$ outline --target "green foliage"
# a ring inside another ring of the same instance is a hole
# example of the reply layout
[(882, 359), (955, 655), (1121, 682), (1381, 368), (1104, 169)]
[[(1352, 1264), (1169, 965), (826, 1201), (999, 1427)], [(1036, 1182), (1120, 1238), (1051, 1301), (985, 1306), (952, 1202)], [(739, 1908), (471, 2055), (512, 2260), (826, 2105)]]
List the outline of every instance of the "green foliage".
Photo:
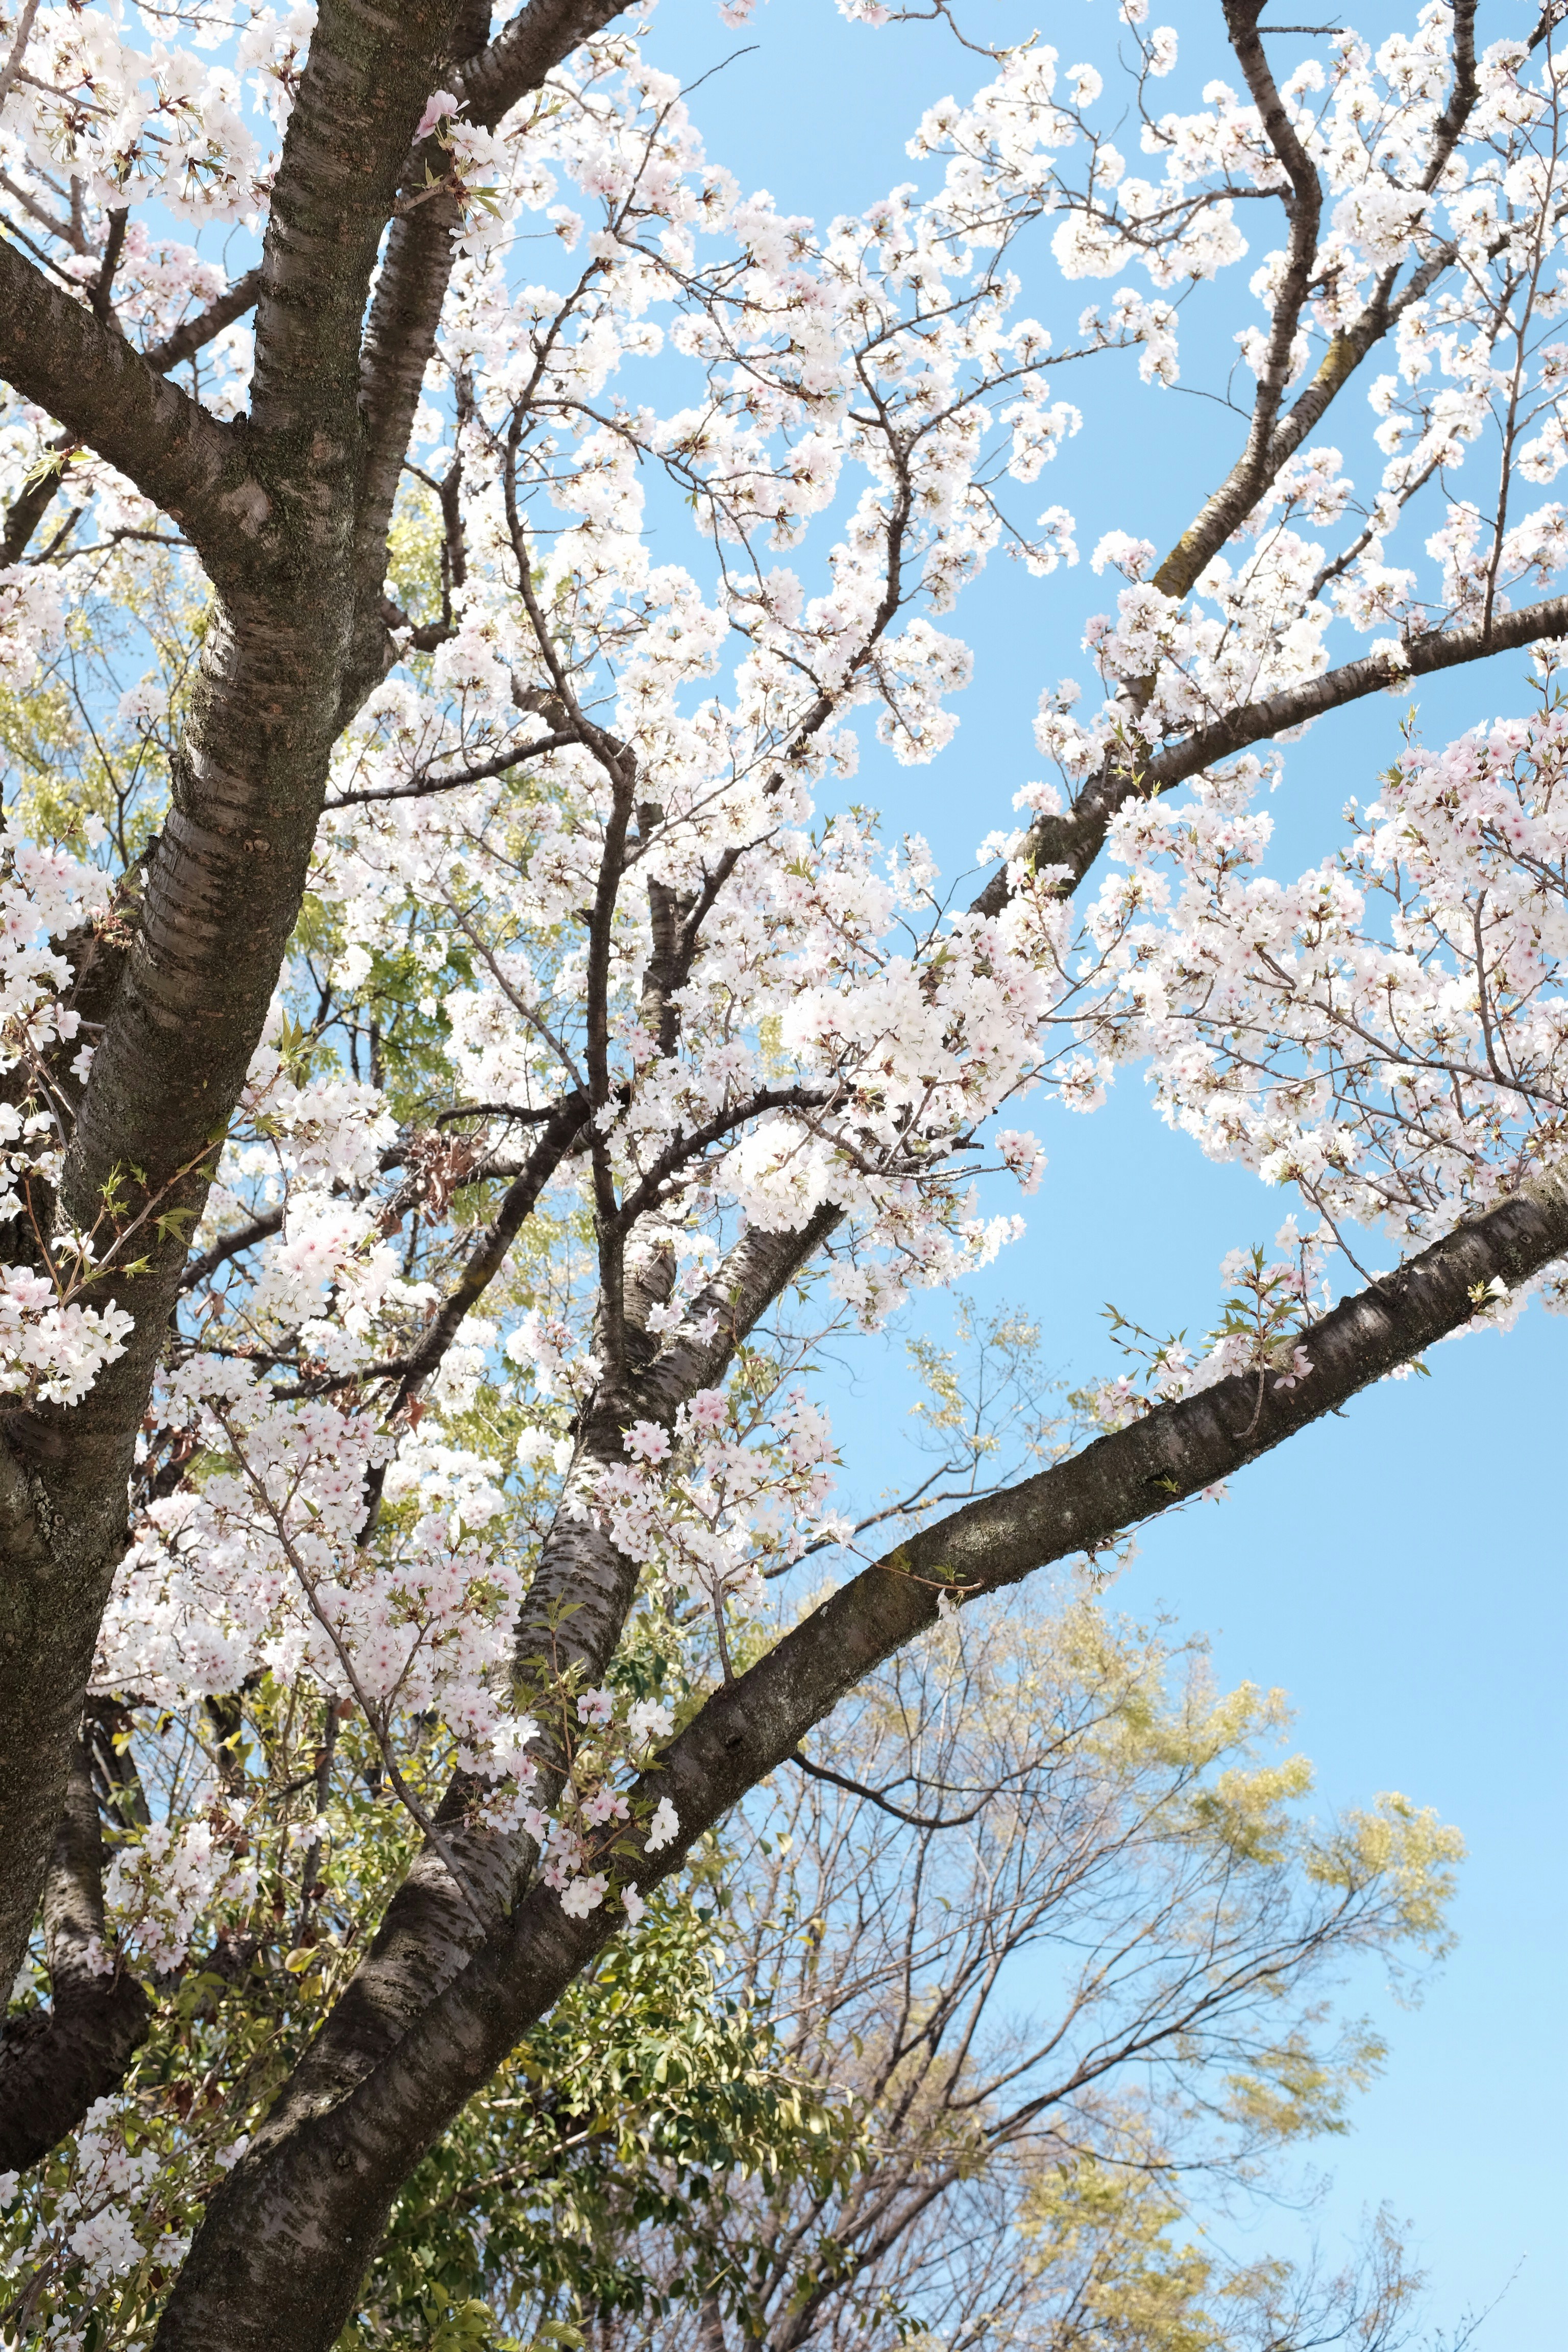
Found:
[[(206, 618), (205, 593), (194, 588), (174, 556), (141, 548), (107, 553), (93, 598), (72, 614), (64, 649), (26, 693), (0, 692), (0, 770), (5, 771), (14, 824), (33, 839), (68, 847), (78, 856), (98, 856), (123, 872), (137, 860), (157, 829), (167, 803), (174, 747), (184, 724)], [(121, 693), (135, 680), (140, 702), (121, 716)]]
[[(416, 2172), (394, 2211), (360, 2315), (342, 2340), (342, 2352), (388, 2343), (512, 2347), (518, 2339), (484, 2331), (541, 2298), (552, 2308), (644, 2312), (679, 2299), (691, 2257), (752, 2179), (769, 2191), (802, 2179), (823, 2191), (857, 2162), (858, 2124), (791, 2065), (763, 2006), (718, 1986), (725, 1954), (718, 1904), (658, 1895), (636, 1937), (613, 1943), (591, 1977), (577, 1981)], [(641, 2233), (652, 2227), (682, 2247), (682, 2277), (652, 2279), (639, 2258)], [(570, 2342), (554, 2318), (538, 2331), (550, 2343)]]
[(437, 498), (425, 482), (405, 482), (401, 488), (388, 535), (387, 580), (397, 603), (416, 625), (441, 618), (442, 556), (445, 541), (443, 520)]
[(1173, 2191), (1172, 2176), (1091, 2155), (1078, 2155), (1040, 2169), (1026, 2194), (1019, 2224), (1036, 2291), (1053, 2289), (1082, 2313), (1085, 2343), (1101, 2342), (1120, 2352), (1222, 2352), (1227, 2339), (1206, 2307), (1218, 2266), (1186, 2238), (1173, 2235), (1184, 2218), (1183, 2200)]

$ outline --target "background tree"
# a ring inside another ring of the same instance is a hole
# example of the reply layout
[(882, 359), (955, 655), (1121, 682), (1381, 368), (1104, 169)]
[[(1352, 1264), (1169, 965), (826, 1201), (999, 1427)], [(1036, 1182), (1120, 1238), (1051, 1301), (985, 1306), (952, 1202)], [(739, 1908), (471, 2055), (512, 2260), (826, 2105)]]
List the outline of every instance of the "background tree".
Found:
[[(1281, 79), (1248, 0), (1218, 12), (1231, 76), (1162, 113), (1176, 39), (1123, 11), (1145, 178), (1100, 130), (1101, 76), (1022, 42), (918, 126), (915, 183), (826, 229), (780, 217), (704, 158), (684, 98), (602, 9), (535, 0), (492, 31), (485, 10), (327, 2), (315, 16), (185, 15), (147, 41), (103, 10), (21, 8), (1, 66), (0, 367), (6, 380), (7, 949), (0, 1727), (1, 1959), (20, 1961), (38, 1915), (59, 1997), (5, 2042), (5, 2163), (70, 2165), (72, 2294), (97, 2332), (144, 2254), (161, 2346), (331, 2343), (397, 2198), (433, 2143), (665, 1877), (865, 1679), (938, 1620), (1202, 1492), (1458, 1328), (1510, 1316), (1568, 1249), (1562, 1127), (1563, 714), (1551, 686), (1563, 519), (1533, 494), (1561, 463), (1556, 11), (1479, 47), (1469, 0), (1383, 46), (1326, 35)], [(971, 1194), (974, 1175), (1033, 1179), (1038, 1145), (998, 1118), (1032, 1087), (1086, 1109), (1126, 1058), (1148, 1064), (1169, 1117), (1299, 1195), (1314, 1223), (1233, 1263), (1205, 1353), (1129, 1334), (1143, 1369), (1093, 1393), (1102, 1437), (1022, 1477), (854, 1531), (831, 1515), (832, 1440), (810, 1383), (821, 1344), (984, 1261), (1013, 1228)], [(1170, 551), (1112, 531), (1094, 558), (1126, 583), (1087, 630), (1105, 698), (1079, 719), (1070, 681), (1044, 698), (1039, 739), (1066, 788), (1028, 784), (973, 904), (947, 900), (918, 841), (891, 848), (840, 793), (862, 704), (901, 759), (942, 751), (967, 652), (935, 624), (998, 548), (1045, 572), (1073, 551), (1068, 509), (1016, 519), (1010, 504), (1082, 422), (1053, 373), (1135, 352), (1156, 401), (1178, 365), (1176, 289), (1230, 268), (1269, 219), (1242, 348), (1257, 385), (1232, 469)], [(1269, 743), (1371, 693), (1521, 646), (1542, 646), (1549, 683), (1532, 717), (1401, 761), (1339, 859), (1288, 885), (1258, 873)], [(300, 2032), (230, 2038), (216, 1991), (209, 2082), (149, 2140), (115, 2093), (142, 2010), (198, 1949), (220, 1983), (282, 1942)], [(334, 1802), (347, 1789), (394, 1824), (323, 1960)], [(1066, 278), (1138, 278), (1056, 330), (1016, 315), (1015, 257), (1040, 235)], [(1318, 426), (1363, 382), (1377, 414), (1381, 480), (1357, 492)], [(643, 473), (699, 523), (692, 571), (648, 562)], [(787, 1572), (820, 1536), (864, 1562), (795, 1622)], [(201, 250), (230, 221), (258, 224), (259, 257), (231, 278)], [(96, 1771), (116, 1848), (100, 1887), (81, 1791)], [(156, 2179), (186, 2218), (147, 2248), (132, 2225)], [(563, 257), (528, 283), (515, 232), (542, 216)], [(820, 517), (809, 580), (769, 561)], [(1365, 1226), (1397, 1238), (1398, 1271), (1364, 1276)], [(245, 2147), (220, 2120), (271, 2100)]]
[[(1363, 2024), (1331, 2022), (1322, 1993), (1360, 1951), (1402, 1972), (1436, 1948), (1458, 1838), (1400, 1798), (1328, 1825), (1302, 1818), (1311, 1773), (1300, 1757), (1278, 1758), (1281, 1695), (1214, 1689), (1200, 1653), (1179, 1657), (1083, 1596), (1053, 1612), (973, 1611), (940, 1627), (867, 1684), (757, 1811), (751, 1851), (734, 1856), (716, 1983), (767, 2030), (780, 2067), (820, 2116), (820, 2162), (742, 2160), (639, 2221), (625, 2189), (610, 2273), (585, 2216), (575, 2249), (551, 2191), (529, 2218), (518, 2213), (537, 2132), (535, 2100), (503, 2071), (499, 2096), (476, 2104), (492, 2153), (432, 2159), (478, 2297), (527, 2323), (552, 2266), (605, 2346), (726, 2342), (791, 2352), (807, 2345), (1197, 2345), (1244, 2343), (1261, 2323), (1279, 2347), (1320, 2340), (1394, 2341), (1414, 2326), (1415, 2286), (1392, 2240), (1374, 2241), (1366, 2272), (1307, 2283), (1281, 2263), (1237, 2263), (1172, 2232), (1227, 2191), (1252, 2195), (1306, 2139), (1344, 2128), (1346, 2105), (1383, 2054)], [(392, 2225), (393, 2268), (430, 2243), (431, 2190), (418, 2175)]]

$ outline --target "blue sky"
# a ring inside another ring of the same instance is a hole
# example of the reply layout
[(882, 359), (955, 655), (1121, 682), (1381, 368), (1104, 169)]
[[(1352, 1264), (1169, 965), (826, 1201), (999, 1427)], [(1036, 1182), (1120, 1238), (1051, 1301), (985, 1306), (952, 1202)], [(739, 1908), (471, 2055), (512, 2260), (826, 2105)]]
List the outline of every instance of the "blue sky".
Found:
[[(1364, 2209), (1389, 2200), (1432, 2277), (1432, 2320), (1447, 2329), (1514, 2282), (1479, 2340), (1485, 2352), (1532, 2352), (1562, 2339), (1564, 2063), (1561, 1958), (1568, 1935), (1562, 1866), (1565, 1750), (1559, 1693), (1564, 1639), (1561, 1485), (1568, 1323), (1533, 1312), (1511, 1335), (1476, 1337), (1435, 1351), (1431, 1379), (1385, 1385), (1233, 1483), (1231, 1502), (1150, 1527), (1117, 1594), (1140, 1615), (1166, 1605), (1183, 1628), (1210, 1633), (1220, 1675), (1288, 1688), (1325, 1804), (1397, 1788), (1460, 1825), (1470, 1843), (1456, 1923), (1461, 1944), (1416, 2011), (1395, 2009), (1375, 1981), (1349, 1989), (1391, 2036), (1384, 2081), (1357, 2107), (1353, 2136), (1326, 2152), (1336, 2179), (1313, 2222), (1331, 2254)], [(1025, 1302), (1042, 1323), (1047, 1360), (1075, 1379), (1111, 1364), (1100, 1312), (1107, 1297), (1149, 1328), (1205, 1328), (1225, 1250), (1269, 1237), (1290, 1203), (1237, 1170), (1214, 1167), (1153, 1118), (1134, 1076), (1094, 1118), (1033, 1115), (1051, 1160), (1024, 1241), (984, 1281), (986, 1296)], [(901, 145), (924, 107), (951, 89), (962, 98), (986, 74), (940, 26), (852, 27), (823, 0), (771, 0), (742, 33), (726, 32), (709, 0), (665, 0), (648, 52), (689, 79), (753, 44), (693, 102), (711, 154), (789, 209), (825, 218), (915, 174)], [(1090, 671), (1079, 646), (1084, 618), (1112, 601), (1085, 562), (1038, 583), (1000, 563), (948, 623), (977, 653), (956, 742), (930, 770), (899, 770), (868, 751), (855, 793), (881, 805), (890, 829), (922, 829), (947, 871), (964, 866), (980, 835), (1009, 822), (1016, 787), (1042, 771), (1028, 729), (1041, 685)], [(1229, 462), (1238, 421), (1194, 392), (1157, 395), (1116, 359), (1060, 386), (1085, 409), (1085, 429), (1036, 487), (1075, 510), (1085, 551), (1111, 526), (1167, 544)], [(1397, 751), (1404, 705), (1383, 698), (1321, 726), (1293, 750), (1275, 803), (1277, 870), (1320, 857), (1336, 842), (1345, 797), (1374, 798), (1377, 771)], [(1037, 23), (1067, 62), (1109, 62), (1118, 28), (1107, 0), (973, 0), (962, 21), (981, 38), (1015, 41)], [(1436, 741), (1529, 699), (1527, 664), (1517, 657), (1431, 683), (1419, 698), (1422, 733)], [(1250, 317), (1244, 265), (1190, 307), (1184, 331), (1184, 382), (1221, 388), (1233, 330)], [(877, 1449), (889, 1425), (889, 1360), (867, 1357), (835, 1408), (847, 1458), (868, 1488), (882, 1483)], [(1166, 84), (1172, 104), (1193, 104), (1205, 74), (1225, 68), (1210, 47), (1217, 7), (1155, 6), (1210, 61)], [(1026, 300), (1058, 331), (1109, 286), (1060, 287), (1043, 267)], [(1354, 461), (1369, 421), (1355, 392), (1325, 433)], [(1482, 41), (1528, 27), (1535, 11), (1483, 3)], [(1237, 2250), (1289, 2245), (1298, 2223), (1271, 2213)], [(1383, 7), (1340, 16), (1379, 38), (1405, 16)], [(1248, 218), (1258, 257), (1276, 236)]]

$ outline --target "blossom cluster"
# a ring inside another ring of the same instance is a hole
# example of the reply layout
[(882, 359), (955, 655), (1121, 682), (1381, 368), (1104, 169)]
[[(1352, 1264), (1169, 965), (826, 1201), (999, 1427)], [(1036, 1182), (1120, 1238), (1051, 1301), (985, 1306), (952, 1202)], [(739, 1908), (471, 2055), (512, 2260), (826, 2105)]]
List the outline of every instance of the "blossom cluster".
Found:
[(287, 118), (316, 13), (311, 0), (289, 8), (245, 7), (230, 59), (211, 54), (229, 45), (235, 29), (232, 13), (202, 7), (182, 12), (190, 45), (156, 37), (163, 28), (153, 12), (142, 12), (143, 24), (154, 37), (142, 47), (117, 9), (56, 6), (21, 12), (1, 131), (32, 173), (67, 173), (93, 204), (124, 206), (155, 201), (174, 218), (195, 225), (252, 215), (265, 196), (277, 162), (272, 140), (253, 131), (243, 101), (248, 79), (258, 112), (279, 131)]
[(770, 1402), (764, 1433), (742, 1433), (734, 1406), (717, 1389), (700, 1390), (679, 1409), (673, 1435), (657, 1423), (637, 1421), (625, 1434), (626, 1462), (604, 1464), (596, 1472), (593, 1499), (614, 1542), (628, 1558), (650, 1563), (675, 1591), (707, 1601), (721, 1622), (726, 1603), (760, 1608), (767, 1575), (800, 1558), (809, 1543), (833, 1539), (841, 1523), (827, 1511), (835, 1457), (826, 1416), (798, 1388)]
[[(79, 1034), (79, 1016), (60, 1000), (73, 970), (56, 942), (90, 928), (107, 910), (103, 877), (64, 853), (42, 850), (22, 840), (0, 844), (0, 1072), (8, 1099), (0, 1100), (0, 1214), (15, 1239), (34, 1244), (30, 1262), (0, 1265), (0, 1395), (71, 1404), (80, 1402), (101, 1369), (122, 1353), (132, 1319), (112, 1303), (93, 1303), (88, 1287), (107, 1248), (103, 1229), (50, 1251), (44, 1244), (33, 1192), (57, 1180), (66, 1131), (61, 1050)], [(85, 1045), (73, 1058), (73, 1075), (81, 1077)]]
[(527, 1770), (507, 1688), (510, 1643), (521, 1582), (505, 1548), (482, 1538), (505, 1505), (484, 1461), (414, 1435), (405, 1439), (384, 1487), (410, 1524), (395, 1541), (363, 1542), (367, 1476), (390, 1465), (395, 1443), (368, 1414), (348, 1412), (330, 1400), (278, 1403), (247, 1365), (194, 1354), (169, 1382), (164, 1413), (187, 1416), (194, 1439), (219, 1464), (200, 1486), (151, 1503), (104, 1622), (98, 1671), (100, 1684), (175, 1699), (231, 1690), (263, 1668), (290, 1681), (304, 1673), (322, 1689), (389, 1716), (439, 1708), (471, 1769)]
[(1533, 718), (1486, 725), (1436, 753), (1411, 748), (1385, 775), (1380, 801), (1351, 811), (1352, 845), (1288, 885), (1258, 872), (1271, 821), (1253, 805), (1258, 772), (1242, 767), (1204, 782), (1186, 803), (1131, 807), (1116, 824), (1113, 847), (1125, 870), (1109, 877), (1088, 916), (1089, 949), (1070, 1003), (1076, 1040), (1092, 1048), (1102, 1073), (1132, 1057), (1150, 1067), (1163, 1115), (1194, 1136), (1213, 1158), (1237, 1158), (1272, 1183), (1290, 1183), (1335, 1226), (1380, 1229), (1407, 1244), (1430, 1239), (1466, 1213), (1490, 1205), (1563, 1149), (1568, 1019), (1563, 958), (1568, 928), (1563, 888), (1568, 713), (1550, 692)]

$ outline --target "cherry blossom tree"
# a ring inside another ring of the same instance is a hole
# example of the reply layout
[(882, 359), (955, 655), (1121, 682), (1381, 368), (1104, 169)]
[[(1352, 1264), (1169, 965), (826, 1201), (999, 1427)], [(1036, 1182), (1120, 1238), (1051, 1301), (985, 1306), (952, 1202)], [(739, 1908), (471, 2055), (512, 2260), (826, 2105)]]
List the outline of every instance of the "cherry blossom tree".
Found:
[[(1398, 36), (1318, 32), (1287, 73), (1251, 0), (1205, 16), (1202, 83), (1132, 0), (1096, 68), (1035, 39), (950, 52), (963, 86), (910, 126), (911, 179), (852, 217), (786, 217), (703, 150), (700, 108), (606, 0), (271, 7), (22, 5), (0, 47), (0, 339), (5, 797), (0, 1478), (0, 1959), (49, 1987), (0, 2048), (0, 2166), (57, 2168), (7, 2325), (166, 2347), (333, 2343), (399, 2189), (468, 2100), (709, 1832), (863, 1680), (955, 1608), (1118, 1542), (1458, 1332), (1559, 1297), (1568, 1235), (1564, 1112), (1563, 513), (1537, 496), (1563, 464), (1563, 84), (1555, 0), (1528, 29), (1432, 0)], [(984, 1450), (861, 1528), (843, 1517), (814, 1351), (988, 1261), (1041, 1167), (1024, 1096), (1089, 1112), (1130, 1059), (1202, 1146), (1292, 1192), (1277, 1255), (1237, 1254), (1205, 1349), (1129, 1338), (1139, 1370), (1087, 1395), (1098, 1434), (998, 1479)], [(1079, 430), (1095, 370), (1135, 365), (1152, 408), (1179, 377), (1183, 293), (1252, 261), (1236, 338), (1251, 386), (1232, 467), (1163, 556), (1129, 518), (1091, 552), (1111, 609), (1084, 616), (1094, 692), (1041, 679), (1042, 782), (1019, 781), (965, 894), (846, 794), (863, 726), (904, 764), (947, 757), (971, 656), (949, 618), (988, 561), (1038, 576), (1078, 559), (1073, 515), (1032, 486)], [(1364, 698), (1523, 647), (1542, 672), (1527, 716), (1397, 761), (1335, 858), (1292, 882), (1263, 871), (1283, 743)], [(159, 2138), (117, 2090), (154, 2001), (217, 2003), (209, 2080)], [(222, 1986), (272, 1958), (311, 1992), (310, 2042), (225, 2056)], [(321, 1958), (343, 1775), (386, 1827)], [(1047, 325), (1019, 308), (1036, 246), (1053, 281), (1099, 280)], [(1321, 436), (1366, 395), (1377, 420), (1372, 480)], [(650, 560), (650, 514), (690, 530), (686, 562)]]

